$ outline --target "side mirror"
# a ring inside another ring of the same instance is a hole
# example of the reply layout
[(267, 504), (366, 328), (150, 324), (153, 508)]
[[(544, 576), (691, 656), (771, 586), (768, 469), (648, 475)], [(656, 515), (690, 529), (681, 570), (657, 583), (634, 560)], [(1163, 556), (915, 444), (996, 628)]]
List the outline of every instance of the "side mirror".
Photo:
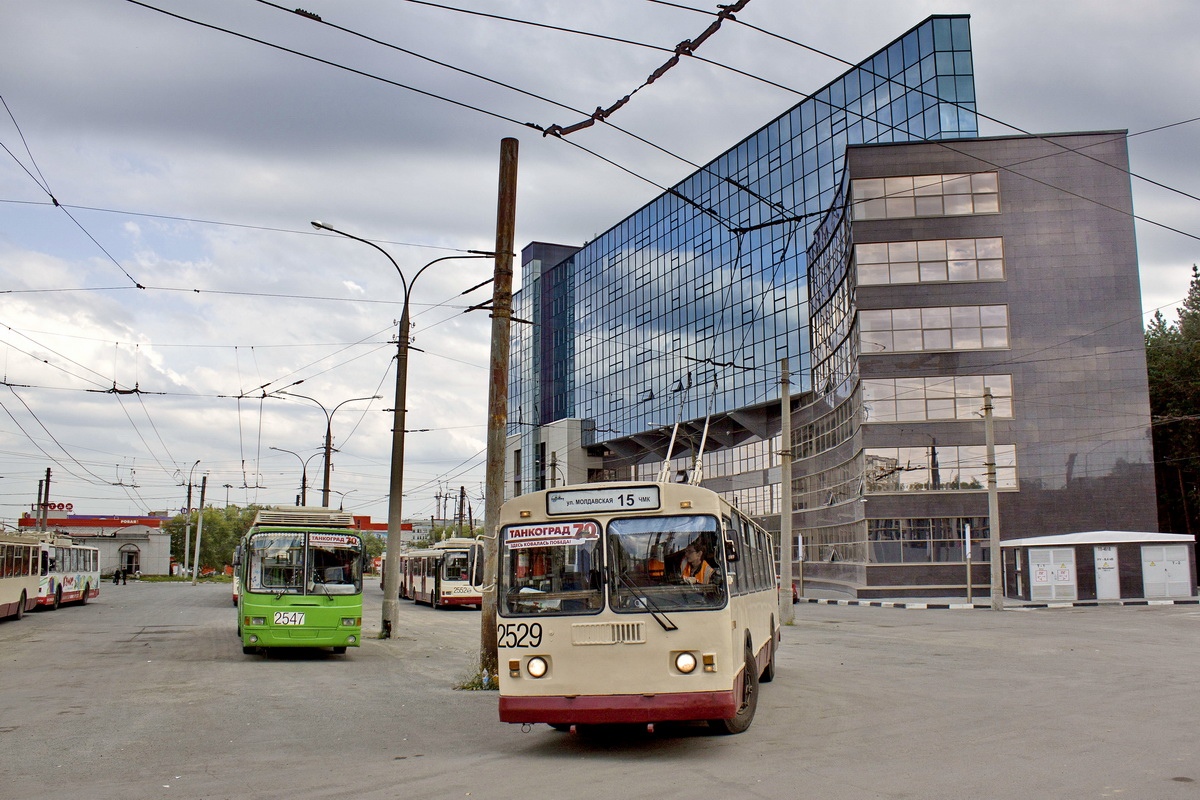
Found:
[(739, 561), (739, 555), (735, 541), (731, 538), (725, 536), (724, 540), (725, 556), (727, 563), (733, 563)]

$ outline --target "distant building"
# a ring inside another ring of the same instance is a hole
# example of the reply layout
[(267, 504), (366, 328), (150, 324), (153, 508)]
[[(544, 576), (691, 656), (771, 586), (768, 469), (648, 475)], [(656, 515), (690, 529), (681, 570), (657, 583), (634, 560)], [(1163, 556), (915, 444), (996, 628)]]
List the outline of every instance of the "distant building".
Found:
[[(65, 535), (80, 543), (84, 543), (97, 547), (100, 552), (100, 572), (109, 574), (119, 567), (124, 571), (146, 575), (167, 575), (170, 571), (171, 559), (170, 534), (162, 529), (163, 517), (73, 516), (49, 517), (45, 523), (48, 531)], [(19, 528), (24, 531), (37, 530), (38, 521), (33, 516), (19, 519)]]

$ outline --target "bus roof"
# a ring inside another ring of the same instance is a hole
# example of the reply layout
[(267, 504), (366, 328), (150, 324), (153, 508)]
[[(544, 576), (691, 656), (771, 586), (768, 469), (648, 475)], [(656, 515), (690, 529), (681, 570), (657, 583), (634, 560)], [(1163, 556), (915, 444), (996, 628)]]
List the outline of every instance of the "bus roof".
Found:
[(332, 509), (320, 507), (266, 508), (258, 511), (253, 522), (253, 527), (269, 527), (274, 526), (352, 528), (356, 528), (353, 515)]

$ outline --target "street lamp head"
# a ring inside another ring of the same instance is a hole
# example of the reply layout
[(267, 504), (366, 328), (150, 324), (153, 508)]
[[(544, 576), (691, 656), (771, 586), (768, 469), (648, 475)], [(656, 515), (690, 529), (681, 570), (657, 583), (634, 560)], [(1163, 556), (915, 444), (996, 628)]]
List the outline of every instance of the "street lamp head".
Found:
[(314, 229), (319, 230), (331, 230), (327, 225), (320, 221), (315, 220), (310, 223)]

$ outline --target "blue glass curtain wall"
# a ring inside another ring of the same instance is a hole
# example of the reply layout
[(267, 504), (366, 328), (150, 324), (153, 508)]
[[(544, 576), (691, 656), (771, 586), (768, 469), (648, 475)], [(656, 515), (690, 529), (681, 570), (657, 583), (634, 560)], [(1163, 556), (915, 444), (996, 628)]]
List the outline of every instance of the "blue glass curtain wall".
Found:
[[(809, 388), (810, 347), (806, 251), (810, 238), (841, 187), (845, 145), (977, 136), (968, 17), (932, 17), (753, 134), (579, 250), (571, 259), (571, 302), (553, 322), (570, 325), (571, 346), (551, 347), (538, 339), (555, 335), (549, 327), (514, 335), (510, 420), (543, 423), (547, 365), (526, 362), (561, 357), (570, 376), (556, 385), (566, 387), (572, 399), (553, 409), (550, 418), (571, 415), (595, 420), (600, 442), (778, 398), (778, 360), (786, 356), (803, 389)], [(544, 292), (526, 285), (518, 296), (518, 315), (535, 311), (531, 296)]]

